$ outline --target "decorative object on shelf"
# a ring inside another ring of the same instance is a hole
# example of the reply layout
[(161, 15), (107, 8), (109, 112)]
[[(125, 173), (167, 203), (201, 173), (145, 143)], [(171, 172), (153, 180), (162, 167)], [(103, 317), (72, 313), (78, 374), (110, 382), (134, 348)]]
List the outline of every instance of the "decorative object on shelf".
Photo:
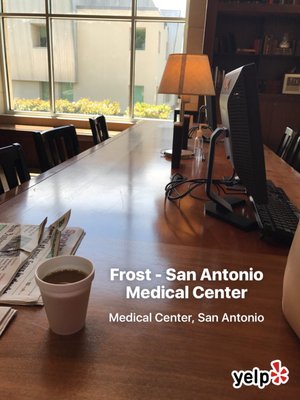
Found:
[(294, 40), (291, 41), (289, 38), (289, 34), (285, 33), (280, 41), (275, 37), (271, 34), (266, 34), (263, 40), (263, 45), (262, 54), (267, 55), (287, 55), (292, 56), (295, 52), (296, 45), (296, 41)]
[(236, 36), (240, 36), (231, 32), (227, 32), (219, 35), (215, 38), (214, 47), (215, 55), (261, 55), (297, 55), (297, 45), (299, 54), (299, 43), (295, 39), (291, 40), (289, 34), (287, 33), (284, 34), (281, 39), (276, 37), (271, 33), (266, 33), (262, 38), (258, 37), (255, 37), (249, 47), (237, 47), (236, 43), (237, 41)]
[(289, 35), (288, 33), (284, 33), (283, 37), (282, 38), (282, 39), (279, 44), (279, 48), (284, 49), (289, 49), (291, 44), (290, 43), (289, 39)]
[(285, 94), (300, 94), (300, 74), (285, 74), (284, 79), (282, 93)]

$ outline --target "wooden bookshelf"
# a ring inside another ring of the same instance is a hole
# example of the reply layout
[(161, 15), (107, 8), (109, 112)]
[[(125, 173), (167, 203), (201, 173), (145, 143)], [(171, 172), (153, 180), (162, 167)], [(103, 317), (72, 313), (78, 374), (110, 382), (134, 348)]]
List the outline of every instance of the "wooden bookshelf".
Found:
[[(204, 53), (208, 54), (213, 71), (217, 92), (221, 89), (222, 79), (225, 73), (248, 63), (255, 63), (257, 67), (259, 90), (261, 94), (261, 113), (263, 121), (263, 132), (265, 143), (275, 150), (278, 144), (286, 126), (290, 126), (294, 129), (300, 130), (300, 96), (282, 94), (282, 87), (285, 73), (300, 73), (300, 5), (298, 0), (273, 3), (265, 1), (232, 1), (218, 0), (208, 2), (204, 48)], [(279, 103), (281, 110), (277, 110)]]

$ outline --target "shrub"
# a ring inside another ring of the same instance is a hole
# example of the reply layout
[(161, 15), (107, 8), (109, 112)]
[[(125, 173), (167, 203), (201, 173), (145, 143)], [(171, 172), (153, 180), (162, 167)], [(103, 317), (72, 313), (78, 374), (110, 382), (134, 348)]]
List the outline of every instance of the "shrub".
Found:
[(22, 111), (49, 111), (50, 109), (50, 105), (49, 101), (47, 101), (40, 99), (20, 99), (16, 98), (14, 101), (14, 109)]
[(97, 114), (112, 115), (116, 115), (120, 114), (120, 104), (117, 102), (112, 102), (108, 99), (104, 99), (103, 101), (95, 102), (97, 101), (92, 101), (87, 98), (82, 98), (76, 102), (76, 107), (78, 107), (78, 109), (77, 113), (84, 114)]
[(56, 111), (60, 113), (76, 113), (76, 103), (74, 102), (70, 102), (69, 100), (63, 99), (57, 99), (55, 103)]
[[(171, 107), (165, 104), (157, 105), (139, 102), (136, 102), (134, 106), (134, 116), (140, 118), (149, 118), (164, 119), (168, 119), (170, 116), (171, 111)], [(127, 109), (127, 113), (128, 115), (128, 111)]]
[[(113, 102), (108, 99), (105, 99), (101, 101), (93, 101), (87, 98), (82, 98), (75, 102), (71, 102), (65, 99), (58, 99), (55, 104), (57, 112), (62, 113), (85, 114), (89, 114), (94, 115), (98, 114), (111, 115), (120, 115), (121, 111), (120, 104), (117, 102)], [(171, 107), (165, 104), (159, 105), (137, 102), (134, 106), (134, 116), (140, 118), (146, 118), (167, 119), (170, 117)], [(32, 99), (16, 98), (14, 102), (14, 109), (22, 111), (50, 111), (50, 102), (38, 98), (36, 99)], [(128, 116), (128, 108), (124, 113)]]
[[(62, 113), (92, 114), (119, 115), (120, 113), (120, 104), (117, 102), (112, 102), (108, 99), (99, 102), (93, 101), (87, 98), (83, 98), (75, 102), (71, 102), (65, 99), (60, 99), (56, 100), (55, 104), (57, 112)], [(14, 109), (22, 111), (50, 111), (50, 105), (49, 101), (42, 100), (38, 98), (36, 99), (32, 99), (16, 98), (14, 102)]]

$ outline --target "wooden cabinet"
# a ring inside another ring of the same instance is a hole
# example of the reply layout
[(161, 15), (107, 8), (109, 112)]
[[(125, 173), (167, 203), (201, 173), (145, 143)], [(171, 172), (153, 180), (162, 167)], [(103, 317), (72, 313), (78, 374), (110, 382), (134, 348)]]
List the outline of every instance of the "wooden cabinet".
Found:
[(264, 143), (276, 152), (280, 141), (286, 127), (289, 126), (297, 130), (300, 134), (300, 96), (291, 95), (269, 94), (262, 93), (260, 96), (260, 102), (261, 120)]
[(300, 95), (282, 94), (284, 76), (288, 73), (300, 73), (300, 4), (296, 1), (285, 1), (286, 5), (268, 1), (226, 1), (217, 0), (208, 2), (204, 47), (204, 53), (208, 54), (212, 66), (217, 92), (221, 89), (222, 79), (225, 73), (246, 64), (254, 62), (257, 68), (261, 108), (261, 113), (264, 142), (275, 151), (286, 126), (290, 126), (295, 130), (300, 130)]

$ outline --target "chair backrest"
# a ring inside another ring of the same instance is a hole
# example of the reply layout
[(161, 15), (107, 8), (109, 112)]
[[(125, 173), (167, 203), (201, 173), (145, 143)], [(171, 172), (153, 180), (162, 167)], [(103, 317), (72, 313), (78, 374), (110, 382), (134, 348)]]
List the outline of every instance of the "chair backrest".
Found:
[(14, 143), (14, 144), (0, 148), (0, 165), (2, 169), (2, 173), (0, 181), (0, 193), (4, 193), (5, 189), (11, 189), (16, 187), (20, 184), (30, 180), (30, 176), (29, 171), (27, 166), (23, 149), (19, 143)]
[(300, 172), (300, 135), (298, 134), (295, 139), (293, 143), (292, 148), (289, 154), (288, 160), (287, 161), (293, 168), (299, 172)]
[(46, 171), (55, 166), (72, 157), (79, 154), (79, 144), (75, 127), (72, 125), (63, 126), (54, 128), (41, 132), (33, 132), (36, 149), (40, 164), (40, 168), (42, 172)]
[(93, 139), (95, 145), (108, 139), (109, 137), (108, 130), (105, 117), (104, 115), (98, 115), (97, 117), (89, 119), (90, 126), (92, 131)]
[(278, 156), (285, 160), (288, 156), (291, 146), (296, 135), (296, 133), (292, 128), (288, 127), (287, 126), (283, 135), (278, 148), (276, 152)]

